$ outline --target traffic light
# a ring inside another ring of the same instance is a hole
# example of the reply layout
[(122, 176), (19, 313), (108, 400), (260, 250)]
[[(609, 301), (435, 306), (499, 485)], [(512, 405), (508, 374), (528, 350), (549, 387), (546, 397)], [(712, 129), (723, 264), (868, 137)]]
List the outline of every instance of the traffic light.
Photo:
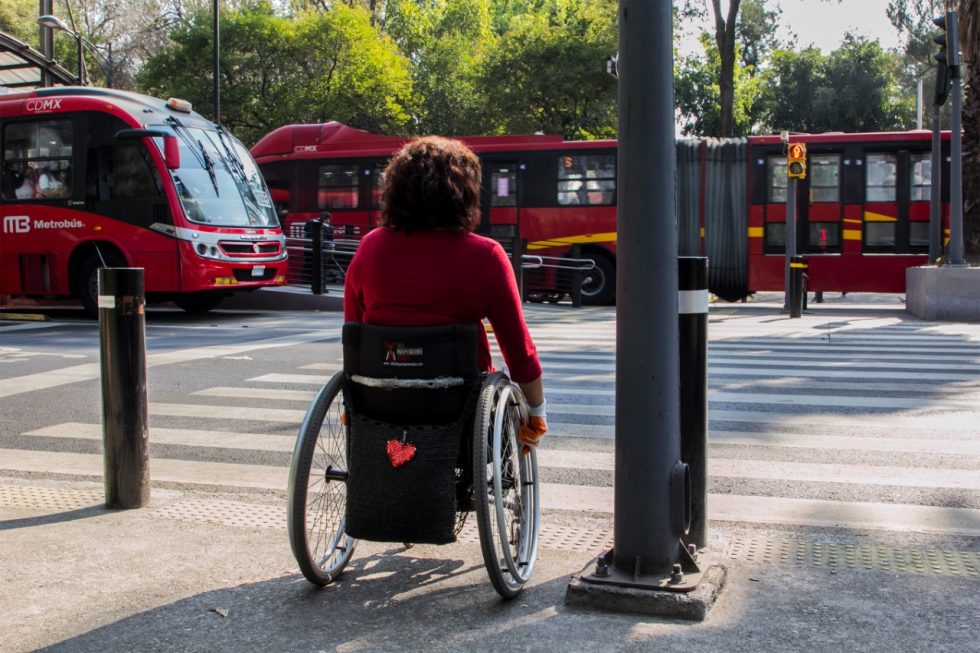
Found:
[(958, 50), (957, 31), (957, 12), (949, 12), (944, 16), (937, 17), (933, 19), (934, 24), (944, 31), (934, 35), (933, 41), (939, 46), (939, 51), (932, 56), (938, 63), (934, 99), (934, 104), (940, 106), (944, 104), (948, 96), (951, 78), (959, 76), (959, 70), (960, 58)]
[(804, 179), (806, 175), (806, 145), (802, 143), (793, 143), (788, 145), (788, 159), (787, 163), (788, 167), (787, 172), (789, 178), (800, 179)]
[[(960, 56), (958, 50), (957, 27), (957, 14), (954, 10), (943, 16), (937, 17), (933, 19), (934, 24), (944, 31), (934, 36), (934, 41), (941, 46), (940, 52), (933, 56), (938, 61), (940, 61), (951, 68), (960, 66)], [(939, 58), (944, 55), (943, 59)]]

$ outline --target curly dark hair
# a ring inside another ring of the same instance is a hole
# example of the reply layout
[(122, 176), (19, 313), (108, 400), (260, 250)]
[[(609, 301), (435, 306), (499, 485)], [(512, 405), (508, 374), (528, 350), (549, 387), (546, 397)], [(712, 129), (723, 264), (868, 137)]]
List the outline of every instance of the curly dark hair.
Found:
[(390, 160), (384, 172), (384, 182), (379, 225), (408, 232), (416, 230), (449, 229), (459, 231), (473, 231), (480, 222), (479, 208), (481, 165), (476, 155), (463, 142), (441, 137), (429, 136), (416, 139), (404, 145)]

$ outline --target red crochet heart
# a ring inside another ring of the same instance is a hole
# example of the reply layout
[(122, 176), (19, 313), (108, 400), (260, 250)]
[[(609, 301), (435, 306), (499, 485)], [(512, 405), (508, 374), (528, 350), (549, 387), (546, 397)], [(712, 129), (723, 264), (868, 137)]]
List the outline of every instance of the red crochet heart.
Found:
[(397, 468), (409, 462), (414, 456), (416, 452), (416, 447), (410, 443), (404, 443), (396, 439), (392, 439), (387, 442), (387, 455), (393, 467)]

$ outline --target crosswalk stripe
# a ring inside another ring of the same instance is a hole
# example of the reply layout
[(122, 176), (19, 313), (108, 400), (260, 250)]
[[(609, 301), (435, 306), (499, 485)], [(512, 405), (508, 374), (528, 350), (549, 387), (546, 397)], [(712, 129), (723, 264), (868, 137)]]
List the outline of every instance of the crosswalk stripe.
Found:
[(228, 398), (245, 398), (264, 399), (280, 401), (304, 401), (309, 403), (316, 394), (316, 390), (287, 390), (275, 388), (229, 387), (223, 387), (219, 386), (191, 392), (192, 395)]
[(300, 423), (306, 414), (306, 410), (300, 410), (238, 406), (218, 406), (210, 405), (152, 402), (149, 405), (149, 415), (164, 416), (189, 417), (206, 419), (235, 420), (247, 420), (292, 423)]
[[(709, 435), (709, 460), (714, 446), (747, 446), (771, 449), (788, 448), (802, 448), (867, 452), (915, 453), (961, 456), (980, 456), (980, 440), (973, 439), (961, 440), (952, 439), (934, 440), (804, 435), (773, 433), (758, 433), (711, 431)], [(295, 434), (288, 435), (170, 428), (151, 426), (149, 434), (151, 444), (160, 444), (270, 451), (292, 451), (295, 441)], [(539, 449), (540, 464), (549, 467), (612, 470), (612, 454), (608, 452), (588, 451), (571, 451), (543, 448)], [(96, 424), (66, 422), (26, 432), (27, 436), (102, 440), (103, 426)]]
[(325, 384), (332, 375), (285, 374), (283, 373), (271, 373), (248, 379), (251, 382), (286, 383), (317, 385), (321, 386)]
[[(744, 523), (777, 524), (931, 533), (951, 535), (980, 536), (980, 510), (973, 509), (863, 502), (847, 502), (770, 497), (709, 494), (706, 501), (709, 519)], [(155, 458), (148, 463), (152, 482), (226, 486), (283, 491), (288, 485), (288, 469), (280, 467), (223, 463), (187, 461)], [(101, 477), (103, 461), (101, 455), (37, 451), (9, 450), (5, 453), (5, 468), (23, 472), (39, 472)], [(569, 510), (608, 514), (612, 512), (615, 488), (543, 483), (541, 487), (542, 507), (547, 510)]]
[[(327, 340), (336, 340), (340, 337), (337, 329), (326, 329), (230, 344), (220, 344), (152, 354), (146, 357), (146, 368), (210, 358), (225, 357), (252, 351)], [(63, 385), (98, 379), (101, 374), (101, 363), (87, 363), (79, 365), (5, 379), (0, 379), (0, 398), (56, 387)]]
[[(938, 365), (934, 363), (920, 363), (908, 362), (892, 363), (868, 361), (860, 362), (861, 371), (857, 375), (852, 367), (856, 364), (848, 360), (828, 361), (777, 360), (771, 357), (761, 358), (709, 357), (708, 366), (709, 374), (718, 367), (730, 367), (747, 366), (752, 373), (758, 372), (762, 364), (769, 370), (777, 372), (781, 375), (793, 376), (797, 371), (805, 371), (810, 375), (822, 375), (845, 368), (848, 377), (869, 375), (868, 370), (934, 370)], [(615, 361), (604, 363), (552, 362), (547, 369), (605, 372), (616, 371)], [(963, 378), (964, 373), (970, 373), (973, 378), (980, 376), (980, 365), (970, 365), (945, 363), (939, 366), (953, 374), (953, 378)], [(890, 378), (893, 373), (889, 372), (887, 376), (880, 378)], [(879, 376), (880, 372), (870, 373)]]
[[(207, 430), (179, 429), (151, 426), (149, 430), (149, 441), (151, 445), (177, 445), (208, 448), (223, 448), (261, 451), (290, 452), (295, 448), (296, 434), (282, 435), (245, 433)], [(30, 431), (24, 434), (37, 437), (70, 438), (101, 441), (103, 437), (103, 426), (96, 424), (67, 422)]]

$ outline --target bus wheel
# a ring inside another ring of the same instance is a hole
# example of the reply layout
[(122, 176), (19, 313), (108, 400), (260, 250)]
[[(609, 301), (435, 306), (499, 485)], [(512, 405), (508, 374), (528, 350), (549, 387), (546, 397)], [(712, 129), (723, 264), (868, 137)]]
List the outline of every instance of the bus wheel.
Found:
[(581, 290), (583, 303), (590, 305), (605, 305), (613, 303), (615, 296), (615, 265), (609, 258), (600, 254), (586, 253), (582, 257), (594, 261), (595, 267), (583, 273)]
[(203, 314), (208, 312), (215, 308), (220, 304), (224, 297), (224, 293), (208, 292), (200, 292), (180, 295), (175, 298), (174, 302), (178, 307), (191, 314)]
[(77, 294), (85, 312), (89, 317), (98, 318), (99, 313), (98, 304), (98, 271), (101, 267), (118, 267), (124, 264), (115, 256), (108, 254), (104, 257), (106, 265), (104, 266), (98, 256), (93, 256), (87, 259), (79, 269), (79, 275), (77, 279)]

